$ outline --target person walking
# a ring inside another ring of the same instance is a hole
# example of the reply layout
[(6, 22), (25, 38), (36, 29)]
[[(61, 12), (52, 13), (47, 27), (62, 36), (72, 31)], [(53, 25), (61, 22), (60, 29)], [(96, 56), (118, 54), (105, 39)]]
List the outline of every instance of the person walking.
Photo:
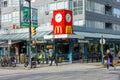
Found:
[(53, 57), (50, 58), (50, 62), (51, 61), (49, 66), (52, 66), (53, 61), (55, 61), (56, 66), (58, 66), (57, 57), (57, 55), (54, 51), (51, 56)]
[(44, 64), (43, 57), (44, 59), (43, 51), (41, 50), (39, 55), (38, 58), (38, 64), (42, 64), (41, 63), (42, 60)]
[(120, 50), (119, 50), (117, 55), (119, 60), (120, 60)]
[(115, 70), (115, 68), (113, 64), (113, 57), (111, 53), (110, 54), (110, 50), (107, 50), (106, 53), (105, 58), (104, 56), (104, 60), (107, 62), (105, 62), (107, 66), (107, 69), (109, 69), (109, 65), (110, 66), (114, 67)]

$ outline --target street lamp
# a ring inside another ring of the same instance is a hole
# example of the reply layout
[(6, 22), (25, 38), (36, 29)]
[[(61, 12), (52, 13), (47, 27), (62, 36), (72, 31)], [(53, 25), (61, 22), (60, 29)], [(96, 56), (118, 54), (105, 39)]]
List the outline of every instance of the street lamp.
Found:
[(30, 25), (29, 26), (29, 51), (28, 49), (29, 53), (29, 62), (30, 68), (32, 68), (31, 61), (32, 63), (31, 58), (31, 44), (32, 40), (31, 31), (32, 22), (31, 24), (31, 0), (24, 0), (27, 1), (29, 4), (29, 18), (30, 16), (29, 21)]

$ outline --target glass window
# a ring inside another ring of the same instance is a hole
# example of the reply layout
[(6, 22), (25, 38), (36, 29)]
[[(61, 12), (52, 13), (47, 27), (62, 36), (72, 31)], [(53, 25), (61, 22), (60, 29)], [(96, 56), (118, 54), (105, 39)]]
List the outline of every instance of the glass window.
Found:
[(120, 0), (116, 0), (116, 2), (120, 2)]
[(69, 9), (68, 5), (69, 7), (68, 1), (65, 1), (64, 3), (64, 7), (65, 9)]
[(74, 15), (81, 14), (83, 13), (83, 0), (74, 0), (73, 5), (73, 11)]
[(120, 18), (120, 9), (114, 8), (113, 9), (113, 15), (117, 17), (118, 18)]
[(48, 10), (52, 11), (58, 9), (68, 9), (68, 1), (61, 1), (63, 2), (60, 1), (55, 3), (50, 3), (49, 6), (50, 9)]
[(112, 29), (112, 23), (105, 23), (105, 29)]
[(8, 22), (11, 21), (11, 17), (12, 19), (11, 14), (3, 14), (2, 16), (2, 20), (0, 21), (4, 22)]
[(76, 22), (75, 20), (73, 24), (77, 26), (82, 26), (82, 28), (84, 24), (84, 20), (76, 20)]
[(116, 24), (113, 24), (113, 30), (118, 31), (120, 31), (120, 25)]
[(8, 0), (8, 6), (11, 7), (12, 5), (12, 0)]
[(57, 9), (64, 9), (64, 5), (65, 7), (64, 2), (58, 2), (56, 6), (57, 6)]
[(19, 11), (15, 11), (17, 12), (13, 12), (12, 15), (12, 19), (13, 23), (19, 23)]
[(86, 23), (85, 22), (86, 27), (93, 28), (101, 29), (105, 29), (105, 23), (103, 22), (98, 21), (94, 21), (87, 20), (85, 21)]
[(52, 11), (56, 9), (56, 3), (52, 3), (48, 6), (50, 7), (50, 11)]
[(7, 7), (8, 3), (7, 1), (4, 1), (4, 7)]
[(12, 0), (12, 5), (13, 7), (18, 6), (19, 6), (19, 0)]
[(89, 11), (102, 14), (105, 14), (105, 6), (102, 4), (94, 2), (90, 0), (86, 0), (86, 10)]
[(73, 4), (72, 0), (69, 0), (69, 5), (68, 3), (69, 8), (68, 9), (72, 10), (73, 6)]

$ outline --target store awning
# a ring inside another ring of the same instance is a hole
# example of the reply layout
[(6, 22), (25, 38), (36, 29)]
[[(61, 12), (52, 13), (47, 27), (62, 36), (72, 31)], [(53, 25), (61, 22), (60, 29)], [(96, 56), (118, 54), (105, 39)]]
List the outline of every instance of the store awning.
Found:
[(10, 45), (15, 44), (20, 42), (22, 41), (11, 41), (11, 44), (8, 43), (8, 41), (4, 41), (0, 43), (0, 47), (8, 47)]
[(75, 34), (84, 36), (85, 38), (89, 37), (94, 38), (101, 38), (103, 35), (103, 38), (105, 38), (112, 39), (110, 38), (115, 39), (120, 39), (120, 35), (109, 34), (99, 33), (94, 33), (82, 32), (74, 32)]
[[(27, 32), (25, 33), (19, 33), (5, 34), (1, 34), (0, 36), (0, 40), (29, 40), (29, 33)], [(41, 31), (37, 32), (38, 33), (34, 36), (32, 37), (35, 39), (44, 38), (44, 35), (49, 35), (47, 34), (51, 33), (51, 31)]]

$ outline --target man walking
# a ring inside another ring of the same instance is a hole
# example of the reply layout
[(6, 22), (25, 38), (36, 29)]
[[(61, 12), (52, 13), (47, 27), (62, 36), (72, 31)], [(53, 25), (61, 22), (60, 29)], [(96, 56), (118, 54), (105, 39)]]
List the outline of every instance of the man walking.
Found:
[(50, 58), (51, 62), (49, 66), (52, 66), (53, 61), (55, 61), (56, 66), (58, 66), (57, 57), (57, 55), (54, 51), (52, 54), (52, 57)]

